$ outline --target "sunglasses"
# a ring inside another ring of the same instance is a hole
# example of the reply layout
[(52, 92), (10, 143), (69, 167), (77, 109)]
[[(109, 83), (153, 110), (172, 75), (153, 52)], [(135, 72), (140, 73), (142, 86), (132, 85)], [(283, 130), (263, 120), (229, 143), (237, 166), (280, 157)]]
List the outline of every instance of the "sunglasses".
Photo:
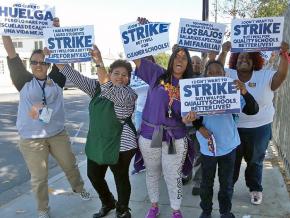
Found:
[(38, 64), (42, 66), (48, 66), (49, 64), (50, 63), (42, 62), (34, 61), (30, 61), (30, 64), (33, 65), (38, 65)]

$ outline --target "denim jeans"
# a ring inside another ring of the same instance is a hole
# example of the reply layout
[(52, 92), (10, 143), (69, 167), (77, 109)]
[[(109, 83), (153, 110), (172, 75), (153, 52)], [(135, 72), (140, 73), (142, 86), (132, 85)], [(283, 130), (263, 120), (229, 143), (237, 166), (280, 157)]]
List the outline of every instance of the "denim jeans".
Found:
[(202, 176), (200, 197), (201, 199), (200, 205), (204, 213), (209, 215), (212, 211), (212, 205), (214, 178), (215, 178), (216, 170), (218, 164), (218, 174), (220, 186), (220, 189), (218, 193), (218, 198), (220, 210), (220, 213), (223, 214), (229, 213), (231, 211), (232, 203), (231, 203), (233, 192), (233, 186), (232, 182), (234, 167), (236, 152), (236, 150), (234, 150), (228, 154), (221, 156), (216, 157), (208, 156), (201, 154), (201, 160)]
[(255, 191), (263, 191), (262, 185), (262, 181), (263, 163), (265, 156), (266, 151), (269, 142), (272, 136), (272, 132), (271, 123), (259, 127), (255, 128), (238, 128), (239, 133), (241, 141), (241, 145), (237, 149), (236, 159), (235, 166), (234, 175), (233, 179), (234, 183), (238, 180), (242, 158), (244, 158), (247, 164), (245, 172), (245, 178), (246, 184), (250, 191), (250, 192)]

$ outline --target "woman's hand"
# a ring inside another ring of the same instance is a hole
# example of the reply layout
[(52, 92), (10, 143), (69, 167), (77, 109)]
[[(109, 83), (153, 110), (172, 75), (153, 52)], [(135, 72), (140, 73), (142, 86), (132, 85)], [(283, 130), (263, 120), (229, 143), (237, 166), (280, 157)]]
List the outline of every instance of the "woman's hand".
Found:
[(191, 111), (189, 112), (188, 112), (186, 116), (182, 117), (182, 122), (186, 124), (193, 122), (195, 119), (196, 121), (196, 112)]
[(236, 84), (236, 89), (241, 91), (241, 94), (244, 95), (248, 92), (244, 83), (239, 80), (234, 80), (235, 86)]
[(93, 50), (90, 51), (91, 56), (94, 62), (97, 64), (103, 65), (103, 62), (100, 50), (98, 48), (96, 45), (93, 45)]
[(281, 53), (286, 52), (288, 52), (289, 48), (289, 44), (284, 41), (281, 43), (280, 51), (281, 49)]
[(224, 43), (223, 42), (222, 49), (222, 53), (228, 53), (231, 49), (231, 43), (232, 42), (228, 41)]
[[(51, 51), (46, 47), (44, 47), (43, 52), (45, 56), (49, 56), (51, 53)], [(63, 68), (65, 67), (65, 64), (55, 64), (60, 71), (64, 69)]]
[(232, 42), (228, 41), (224, 43), (223, 43), (222, 47), (222, 51), (219, 55), (218, 59), (217, 60), (221, 62), (224, 66), (225, 65), (226, 57), (231, 48), (231, 43)]
[(286, 59), (288, 62), (288, 59), (290, 55), (288, 52), (290, 51), (288, 51), (289, 49), (289, 44), (284, 41), (282, 41), (280, 49), (280, 55)]
[[(137, 19), (138, 23), (142, 25), (150, 22), (145, 18), (143, 17), (138, 17)], [(141, 59), (140, 58), (133, 60), (134, 64), (135, 62), (136, 68), (139, 68), (141, 64)]]
[(200, 127), (198, 131), (199, 131), (204, 138), (210, 140), (211, 138), (211, 133), (208, 129), (203, 126), (201, 127)]
[(149, 22), (146, 18), (142, 17), (138, 17), (137, 20), (139, 23), (143, 25), (144, 24), (149, 23)]
[(290, 57), (289, 59), (289, 44), (283, 41), (281, 44), (280, 51), (280, 61), (277, 72), (274, 75), (272, 79), (271, 86), (271, 90), (273, 91), (277, 90), (286, 79), (287, 78), (289, 61)]
[(44, 47), (43, 52), (45, 56), (49, 56), (51, 53), (51, 51), (46, 47)]

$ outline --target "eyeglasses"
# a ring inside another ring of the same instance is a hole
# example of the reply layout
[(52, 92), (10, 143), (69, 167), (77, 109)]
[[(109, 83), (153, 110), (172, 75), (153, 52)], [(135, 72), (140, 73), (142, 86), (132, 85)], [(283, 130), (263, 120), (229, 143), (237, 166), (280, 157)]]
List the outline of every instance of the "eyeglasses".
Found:
[(124, 77), (128, 77), (128, 74), (127, 73), (113, 72), (112, 75), (116, 77), (119, 77), (120, 76), (124, 78)]
[(41, 61), (43, 62), (34, 61), (30, 61), (30, 64), (33, 65), (38, 65), (38, 64), (42, 66), (46, 66), (50, 64), (45, 62)]

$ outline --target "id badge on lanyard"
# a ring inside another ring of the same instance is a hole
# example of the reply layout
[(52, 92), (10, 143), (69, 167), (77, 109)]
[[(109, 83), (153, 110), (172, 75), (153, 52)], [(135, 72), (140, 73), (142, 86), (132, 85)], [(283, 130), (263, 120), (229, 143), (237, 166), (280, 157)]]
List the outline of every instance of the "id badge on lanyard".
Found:
[(48, 108), (46, 99), (45, 90), (46, 83), (49, 81), (45, 80), (42, 86), (41, 84), (40, 84), (38, 80), (37, 81), (40, 86), (42, 90), (42, 97), (43, 109), (42, 107), (39, 111), (39, 120), (44, 123), (48, 124), (50, 122), (53, 110), (50, 108)]

